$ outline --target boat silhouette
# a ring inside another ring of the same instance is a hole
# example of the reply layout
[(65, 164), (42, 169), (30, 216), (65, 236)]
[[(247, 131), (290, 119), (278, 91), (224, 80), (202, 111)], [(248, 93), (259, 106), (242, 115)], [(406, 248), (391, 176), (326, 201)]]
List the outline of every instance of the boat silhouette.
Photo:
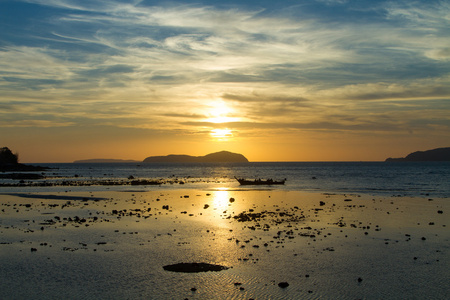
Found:
[(239, 178), (235, 177), (235, 178), (240, 184), (241, 185), (284, 185), (286, 180), (287, 179), (277, 181), (272, 179), (262, 180), (263, 179), (248, 180), (243, 178)]

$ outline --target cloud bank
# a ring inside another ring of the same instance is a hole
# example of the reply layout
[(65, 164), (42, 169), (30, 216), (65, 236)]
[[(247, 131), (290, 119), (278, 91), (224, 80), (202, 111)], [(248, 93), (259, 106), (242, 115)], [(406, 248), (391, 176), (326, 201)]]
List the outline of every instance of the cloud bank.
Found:
[[(299, 1), (293, 7), (288, 0), (272, 6), (263, 2), (230, 2), (226, 5), (172, 3), (164, 5), (157, 1), (114, 1), (29, 0), (0, 3), (0, 11), (17, 11), (26, 17), (16, 21), (14, 15), (1, 21), (2, 27), (10, 29), (0, 39), (0, 127), (48, 127), (75, 126), (79, 124), (195, 133), (222, 126), (256, 135), (259, 130), (311, 130), (402, 132), (406, 130), (447, 132), (450, 128), (450, 61), (450, 4), (445, 1)], [(227, 117), (238, 121), (218, 123), (209, 122), (214, 104), (224, 102), (229, 109)], [(41, 12), (43, 17), (32, 14), (33, 10)]]

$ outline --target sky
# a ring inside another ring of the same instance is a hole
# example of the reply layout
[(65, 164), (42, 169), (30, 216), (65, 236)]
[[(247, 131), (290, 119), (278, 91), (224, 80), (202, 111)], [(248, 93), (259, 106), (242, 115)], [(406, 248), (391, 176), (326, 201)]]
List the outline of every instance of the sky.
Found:
[(390, 157), (402, 157), (414, 151), (450, 146), (450, 2), (429, 0), (417, 1), (345, 0), (225, 1), (51, 0), (0, 0), (0, 145), (19, 153), (20, 161), (26, 163), (53, 162), (70, 162), (81, 159), (106, 158), (142, 160), (148, 156), (174, 154), (202, 155), (223, 150), (240, 153), (252, 161), (378, 161)]

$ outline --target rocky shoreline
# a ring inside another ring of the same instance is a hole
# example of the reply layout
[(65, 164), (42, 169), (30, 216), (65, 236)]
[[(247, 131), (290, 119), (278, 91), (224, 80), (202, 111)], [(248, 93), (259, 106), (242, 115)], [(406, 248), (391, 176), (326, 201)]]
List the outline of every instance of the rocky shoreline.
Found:
[(15, 183), (0, 183), (0, 187), (46, 187), (79, 186), (125, 186), (129, 185), (132, 186), (159, 185), (169, 183), (180, 183), (178, 182), (174, 181), (146, 180), (128, 180), (124, 179), (106, 180), (73, 180), (65, 179), (61, 180), (35, 181), (30, 181), (26, 182), (25, 180), (34, 180), (45, 179), (45, 177), (39, 174), (20, 174), (12, 173), (14, 174), (9, 174), (2, 177), (0, 173), (0, 178), (5, 178), (9, 179), (20, 180), (19, 182)]
[(0, 172), (30, 172), (45, 171), (50, 169), (47, 167), (28, 165), (18, 163), (16, 164), (0, 164)]
[(62, 187), (66, 186), (70, 187), (105, 186), (144, 186), (167, 185), (183, 185), (188, 183), (201, 182), (209, 182), (211, 181), (200, 180), (189, 178), (162, 178), (158, 179), (150, 178), (146, 178), (136, 179), (133, 175), (126, 178), (100, 179), (87, 179), (77, 175), (63, 178), (59, 177), (46, 176), (45, 173), (7, 173), (3, 174), (0, 174), (0, 179), (11, 179), (19, 182), (0, 182), (0, 187)]
[[(329, 298), (338, 295), (351, 299), (371, 297), (382, 298), (384, 290), (388, 290), (392, 298), (419, 295), (437, 300), (448, 291), (440, 278), (446, 278), (448, 261), (446, 244), (449, 238), (446, 215), (449, 201), (441, 199), (377, 197), (373, 199), (367, 196), (274, 191), (192, 190), (155, 191), (99, 192), (12, 193), (0, 195), (1, 232), (0, 247), (4, 254), (0, 262), (5, 271), (0, 288), (17, 298), (25, 298), (44, 283), (55, 283), (41, 298), (55, 298), (64, 291), (82, 297), (77, 286), (83, 286), (83, 291), (97, 298), (157, 298), (170, 297), (184, 299), (232, 297), (242, 299), (285, 298)], [(131, 279), (133, 283), (123, 284), (121, 289), (127, 293), (118, 296), (112, 287)], [(87, 278), (109, 278), (91, 283)], [(443, 275), (439, 277), (427, 275), (438, 273)], [(102, 268), (92, 268), (93, 262)], [(55, 265), (67, 266), (60, 270)], [(423, 276), (429, 278), (424, 284)]]

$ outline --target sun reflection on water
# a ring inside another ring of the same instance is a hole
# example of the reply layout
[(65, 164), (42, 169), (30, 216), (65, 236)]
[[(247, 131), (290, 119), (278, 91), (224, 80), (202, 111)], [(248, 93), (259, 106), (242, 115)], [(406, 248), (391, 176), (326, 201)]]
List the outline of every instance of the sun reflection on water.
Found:
[(213, 193), (213, 207), (222, 212), (227, 209), (230, 203), (230, 198), (231, 198), (229, 193), (228, 188), (219, 188), (218, 190)]

